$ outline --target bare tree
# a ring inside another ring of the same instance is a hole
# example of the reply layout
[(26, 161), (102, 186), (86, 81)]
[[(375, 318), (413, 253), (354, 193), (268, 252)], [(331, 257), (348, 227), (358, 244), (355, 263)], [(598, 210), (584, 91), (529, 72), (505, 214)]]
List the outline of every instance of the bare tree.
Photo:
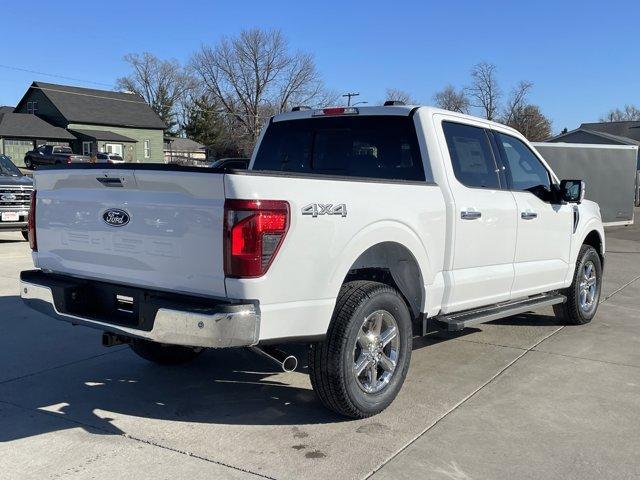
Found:
[(517, 130), (525, 136), (530, 141), (541, 141), (545, 140), (551, 136), (551, 121), (543, 114), (538, 106), (529, 104), (512, 112), (512, 115), (507, 125)]
[(515, 117), (521, 114), (523, 109), (527, 106), (527, 96), (533, 85), (533, 83), (528, 81), (520, 81), (512, 90), (508, 99), (505, 105), (501, 122), (509, 125)]
[[(286, 39), (279, 30), (244, 29), (237, 37), (224, 37), (215, 46), (203, 45), (191, 60), (191, 66), (201, 84), (205, 93), (210, 95), (234, 121), (238, 129), (237, 133), (245, 138), (248, 149), (255, 141), (266, 118), (273, 114), (287, 110), (296, 105), (324, 105), (331, 102), (332, 94), (325, 90), (311, 55), (300, 53), (290, 53)], [(337, 96), (333, 95), (333, 102)]]
[(633, 105), (624, 105), (626, 106), (622, 109), (617, 108), (610, 111), (604, 116), (600, 118), (601, 122), (631, 121), (640, 121), (640, 108)]
[(175, 117), (179, 102), (194, 86), (193, 80), (184, 70), (176, 60), (163, 60), (150, 53), (146, 52), (140, 55), (133, 53), (125, 55), (124, 60), (132, 67), (132, 72), (127, 76), (116, 79), (116, 85), (118, 89), (133, 92), (143, 97), (163, 120), (167, 126), (167, 130), (172, 130), (177, 124)]
[(481, 109), (482, 113), (487, 120), (495, 120), (499, 111), (499, 104), (502, 94), (496, 78), (496, 66), (486, 62), (482, 62), (475, 65), (471, 70), (472, 84), (467, 88), (467, 92), (471, 100), (471, 105), (477, 108)]
[(417, 105), (419, 102), (409, 93), (403, 90), (394, 88), (387, 88), (386, 90), (385, 101), (398, 101), (402, 102), (407, 105)]
[(453, 85), (447, 85), (444, 89), (436, 93), (433, 98), (435, 106), (446, 110), (463, 113), (469, 113), (470, 102), (464, 90), (457, 91)]

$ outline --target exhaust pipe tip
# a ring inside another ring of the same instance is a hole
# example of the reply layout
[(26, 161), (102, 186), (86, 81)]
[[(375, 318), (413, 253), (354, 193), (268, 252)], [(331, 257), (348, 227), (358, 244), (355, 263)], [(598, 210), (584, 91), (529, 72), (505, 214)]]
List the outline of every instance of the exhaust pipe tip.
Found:
[(297, 357), (289, 354), (275, 347), (269, 346), (252, 346), (251, 349), (256, 352), (276, 363), (282, 368), (283, 372), (292, 372), (296, 370), (298, 365)]
[(282, 361), (281, 366), (284, 372), (292, 372), (296, 370), (298, 365), (298, 361), (296, 357), (292, 355), (289, 355)]

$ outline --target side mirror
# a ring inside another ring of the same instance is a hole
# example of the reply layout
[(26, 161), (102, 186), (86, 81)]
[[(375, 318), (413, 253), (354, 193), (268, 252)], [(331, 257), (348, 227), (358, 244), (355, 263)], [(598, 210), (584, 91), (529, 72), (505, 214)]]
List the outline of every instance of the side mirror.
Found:
[(585, 194), (585, 182), (581, 180), (562, 180), (560, 184), (560, 194), (562, 200), (568, 203), (581, 203), (584, 198)]

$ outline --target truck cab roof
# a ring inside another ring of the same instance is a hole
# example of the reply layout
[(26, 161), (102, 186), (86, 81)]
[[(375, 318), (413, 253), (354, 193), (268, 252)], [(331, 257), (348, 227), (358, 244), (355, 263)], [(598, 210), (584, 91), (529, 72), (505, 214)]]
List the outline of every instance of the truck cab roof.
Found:
[[(482, 121), (491, 127), (495, 127), (504, 130), (508, 130), (518, 136), (522, 135), (516, 130), (503, 124), (478, 117), (457, 112), (450, 111), (430, 106), (420, 105), (392, 105), (388, 106), (379, 106), (329, 107), (313, 109), (306, 109), (281, 113), (272, 117), (272, 122), (318, 118), (325, 116), (353, 115), (364, 116), (408, 116), (419, 108), (421, 114), (428, 116), (435, 114), (440, 114), (458, 117), (462, 121)], [(334, 110), (342, 108), (354, 110), (354, 113), (336, 113), (322, 114), (323, 110)]]

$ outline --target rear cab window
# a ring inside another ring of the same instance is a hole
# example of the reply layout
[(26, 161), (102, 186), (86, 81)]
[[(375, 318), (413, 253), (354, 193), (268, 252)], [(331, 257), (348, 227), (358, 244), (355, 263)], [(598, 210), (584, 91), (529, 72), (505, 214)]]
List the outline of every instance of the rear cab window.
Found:
[(72, 154), (72, 149), (69, 147), (54, 147), (53, 149), (53, 153), (70, 154)]
[(413, 121), (409, 116), (381, 115), (371, 116), (354, 116), (321, 117), (308, 119), (276, 121), (268, 126), (257, 153), (252, 170), (257, 171), (274, 171), (378, 179), (417, 181), (431, 180), (430, 175), (426, 176)]

